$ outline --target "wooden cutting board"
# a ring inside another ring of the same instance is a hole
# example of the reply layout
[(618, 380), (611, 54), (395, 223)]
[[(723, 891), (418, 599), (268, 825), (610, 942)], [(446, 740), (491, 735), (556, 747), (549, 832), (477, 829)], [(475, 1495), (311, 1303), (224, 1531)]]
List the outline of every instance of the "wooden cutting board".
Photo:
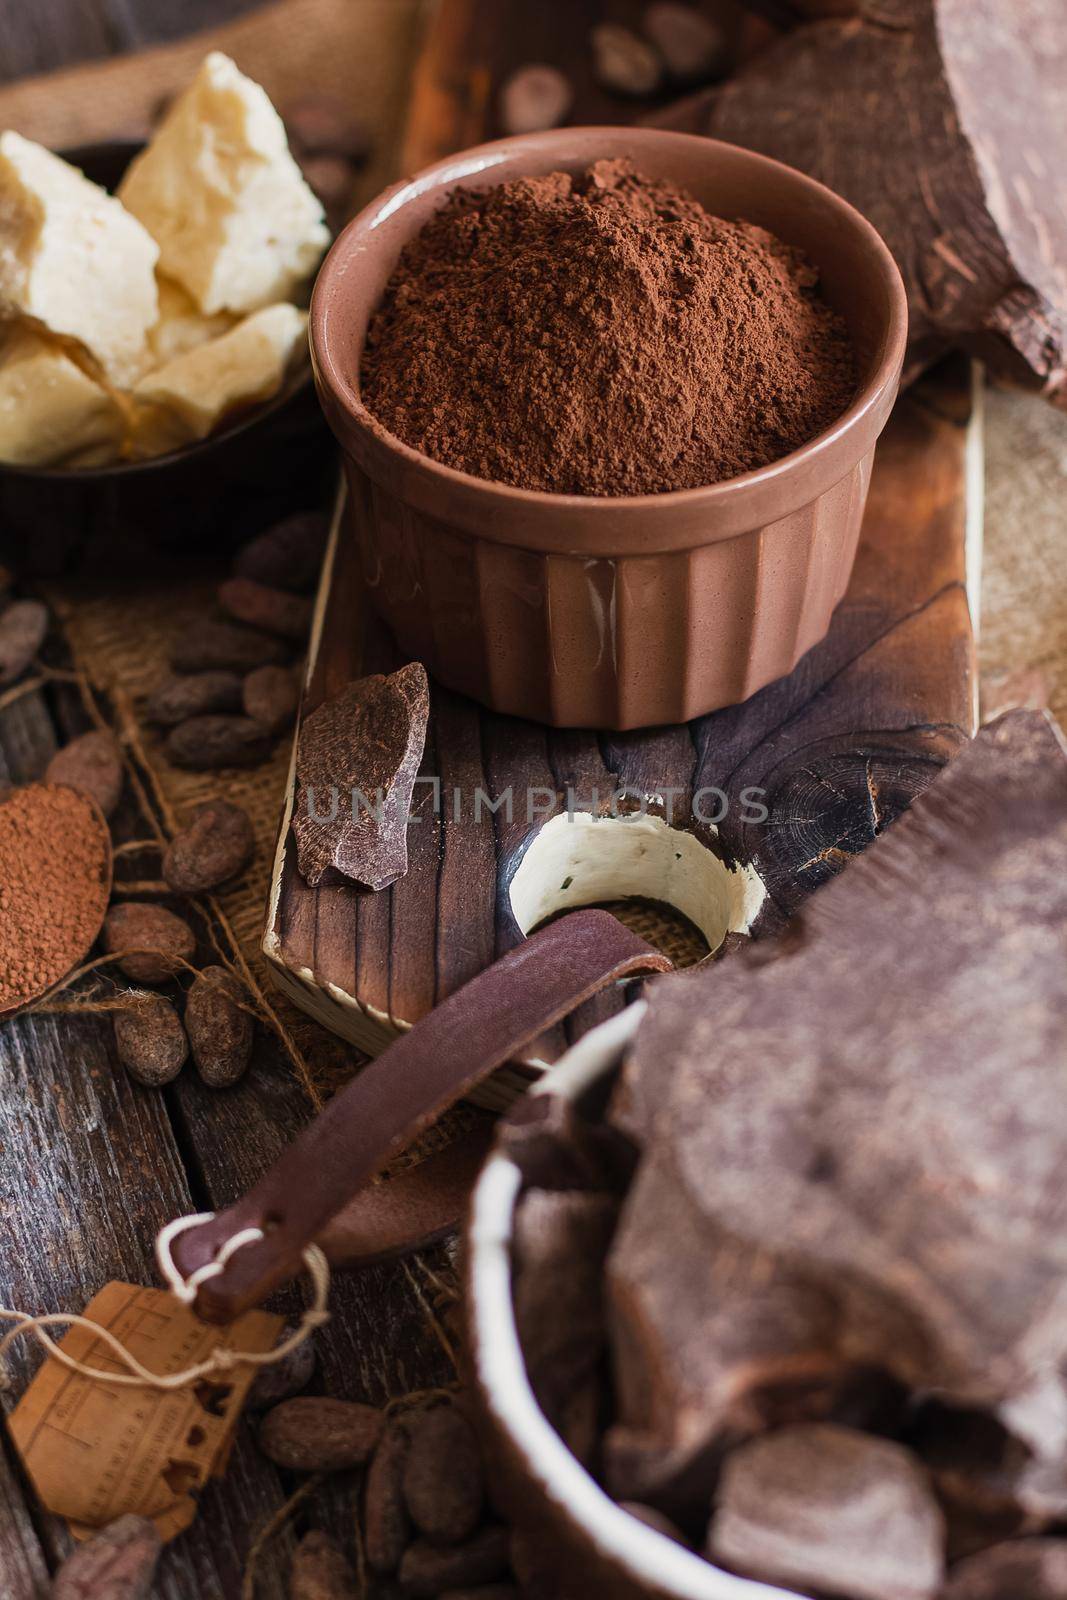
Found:
[[(953, 358), (901, 398), (878, 450), (854, 577), (827, 636), (790, 675), (742, 704), (683, 725), (621, 734), (554, 729), (499, 716), (432, 683), (430, 724), (409, 834), (409, 871), (392, 888), (374, 895), (343, 887), (311, 890), (299, 876), (289, 833), (293, 794), (291, 781), (280, 836), (264, 947), (280, 985), (318, 1020), (372, 1055), (556, 910), (637, 895), (672, 902), (715, 943), (750, 920), (765, 887), (755, 932), (775, 926), (891, 822), (977, 726), (974, 636), (968, 598), (977, 594), (981, 509), (980, 387), (964, 360)], [(303, 707), (306, 714), (357, 675), (392, 670), (405, 660), (365, 602), (356, 550), (340, 504), (322, 580)], [(535, 1070), (559, 1054), (569, 1041), (624, 1002), (613, 994), (591, 1003), (535, 1048), (519, 1070)], [(595, 820), (618, 787), (645, 799), (645, 817)], [(515, 1089), (504, 1077), (491, 1087), (484, 1103), (501, 1104)], [(745, 790), (761, 790), (762, 820), (741, 799)], [(729, 805), (717, 828), (704, 820), (718, 811), (717, 789)], [(532, 819), (524, 798), (538, 792)], [(568, 788), (575, 821), (566, 820)]]

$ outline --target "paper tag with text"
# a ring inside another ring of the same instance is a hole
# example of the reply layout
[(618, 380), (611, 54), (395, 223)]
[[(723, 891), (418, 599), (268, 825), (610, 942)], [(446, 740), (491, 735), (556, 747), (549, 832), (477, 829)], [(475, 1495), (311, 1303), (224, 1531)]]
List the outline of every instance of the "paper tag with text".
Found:
[[(75, 1536), (83, 1536), (130, 1511), (153, 1519), (164, 1541), (173, 1538), (194, 1520), (199, 1489), (224, 1466), (239, 1415), (257, 1368), (242, 1362), (223, 1374), (174, 1391), (118, 1385), (70, 1371), (53, 1358), (46, 1359), (8, 1420), (11, 1437), (45, 1508), (70, 1520)], [(259, 1311), (248, 1312), (224, 1329), (205, 1324), (168, 1292), (112, 1281), (93, 1298), (83, 1315), (109, 1330), (149, 1370), (160, 1375), (175, 1374), (206, 1360), (218, 1347), (262, 1353), (276, 1343), (284, 1318)], [(124, 1370), (104, 1343), (76, 1325), (59, 1341), (67, 1354), (92, 1367), (117, 1373)]]

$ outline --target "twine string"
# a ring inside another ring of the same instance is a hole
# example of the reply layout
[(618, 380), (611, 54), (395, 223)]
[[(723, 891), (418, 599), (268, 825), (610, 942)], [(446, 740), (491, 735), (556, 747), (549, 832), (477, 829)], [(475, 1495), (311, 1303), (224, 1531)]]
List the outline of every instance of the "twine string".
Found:
[[(303, 1252), (303, 1262), (313, 1284), (313, 1299), (293, 1333), (266, 1352), (256, 1352), (216, 1348), (206, 1359), (179, 1372), (165, 1375), (151, 1372), (109, 1329), (80, 1314), (54, 1313), (35, 1315), (0, 1306), (0, 1320), (16, 1323), (0, 1340), (0, 1391), (10, 1386), (2, 1365), (8, 1348), (23, 1334), (33, 1333), (48, 1355), (72, 1372), (111, 1385), (175, 1391), (230, 1371), (239, 1364), (262, 1368), (279, 1363), (301, 1345), (315, 1329), (327, 1323), (330, 1274), (327, 1259), (319, 1247), (311, 1244)], [(161, 1230), (156, 1241), (157, 1259), (169, 1289), (182, 1304), (192, 1305), (200, 1285), (221, 1274), (235, 1252), (266, 1237), (261, 1228), (245, 1228), (224, 1241), (214, 1258), (184, 1278), (173, 1261), (171, 1243), (180, 1233), (213, 1220), (215, 1213), (208, 1212), (177, 1218)], [(84, 1328), (109, 1349), (125, 1372), (90, 1366), (67, 1353), (46, 1330), (59, 1325)]]

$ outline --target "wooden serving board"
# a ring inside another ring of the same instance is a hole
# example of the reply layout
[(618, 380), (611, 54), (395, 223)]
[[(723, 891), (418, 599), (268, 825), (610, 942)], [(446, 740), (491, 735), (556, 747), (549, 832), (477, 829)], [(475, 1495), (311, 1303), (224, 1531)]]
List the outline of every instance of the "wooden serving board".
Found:
[[(342, 886), (313, 890), (300, 878), (289, 831), (292, 781), (281, 830), (264, 948), (281, 986), (316, 1018), (372, 1055), (557, 909), (636, 896), (674, 903), (716, 944), (727, 931), (745, 930), (766, 887), (754, 931), (775, 926), (892, 821), (976, 727), (974, 636), (968, 598), (977, 594), (981, 501), (980, 389), (978, 376), (963, 359), (952, 359), (901, 398), (878, 450), (854, 577), (827, 636), (790, 675), (745, 702), (685, 725), (620, 734), (553, 729), (492, 713), (432, 683), (430, 724), (409, 834), (409, 871), (390, 889), (373, 895)], [(365, 601), (356, 549), (340, 506), (322, 579), (303, 709), (311, 711), (353, 677), (397, 668), (405, 659)], [(555, 1057), (571, 1039), (624, 1002), (617, 994), (587, 1005), (517, 1065), (529, 1072)], [(619, 786), (644, 799), (647, 817), (600, 820)], [(756, 789), (768, 814), (759, 821), (741, 794)], [(722, 807), (709, 790), (723, 791), (729, 809), (716, 828), (704, 820)], [(502, 1080), (487, 1100), (499, 1104), (515, 1087)], [(511, 790), (512, 814), (489, 808)], [(535, 818), (521, 798), (535, 789)], [(576, 821), (565, 819), (569, 788)]]

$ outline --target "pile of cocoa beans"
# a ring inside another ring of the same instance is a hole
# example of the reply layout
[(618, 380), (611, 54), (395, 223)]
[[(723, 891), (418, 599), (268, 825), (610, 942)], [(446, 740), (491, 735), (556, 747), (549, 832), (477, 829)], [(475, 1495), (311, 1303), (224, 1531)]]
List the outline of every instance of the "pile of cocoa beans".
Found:
[(289, 517), (243, 545), (234, 559), (232, 574), (217, 587), (217, 612), (194, 619), (177, 635), (170, 656), (171, 675), (158, 685), (144, 705), (144, 719), (165, 731), (165, 752), (173, 764), (196, 771), (256, 765), (269, 758), (280, 736), (295, 721), (300, 695), (300, 662), (311, 625), (314, 591), (327, 538), (327, 520), (315, 511)]

